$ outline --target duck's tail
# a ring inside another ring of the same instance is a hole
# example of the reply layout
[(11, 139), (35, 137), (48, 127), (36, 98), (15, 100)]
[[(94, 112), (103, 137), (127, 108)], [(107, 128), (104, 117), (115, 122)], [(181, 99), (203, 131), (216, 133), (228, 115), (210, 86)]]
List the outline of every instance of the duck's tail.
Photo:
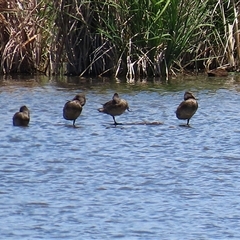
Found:
[(104, 112), (104, 108), (100, 108), (96, 110), (100, 111), (98, 112)]

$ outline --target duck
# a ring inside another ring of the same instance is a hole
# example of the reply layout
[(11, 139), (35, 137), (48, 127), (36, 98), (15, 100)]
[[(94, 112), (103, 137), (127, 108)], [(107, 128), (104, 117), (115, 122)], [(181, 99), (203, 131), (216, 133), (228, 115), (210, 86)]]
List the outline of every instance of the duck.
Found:
[(228, 76), (228, 71), (224, 68), (218, 68), (216, 69), (215, 69), (207, 71), (207, 75), (210, 77), (224, 77)]
[(125, 100), (120, 98), (118, 94), (119, 93), (114, 93), (112, 100), (109, 101), (104, 104), (103, 103), (103, 107), (98, 109), (98, 111), (112, 116), (115, 125), (116, 125), (120, 124), (116, 122), (115, 117), (115, 116), (119, 116), (125, 112), (125, 110), (131, 111), (129, 109), (129, 107), (128, 102)]
[(30, 112), (28, 108), (24, 105), (25, 106), (21, 106), (19, 112), (16, 112), (13, 117), (13, 126), (28, 126), (30, 119)]
[(79, 93), (71, 100), (66, 102), (63, 108), (63, 115), (64, 119), (68, 120), (72, 120), (73, 121), (73, 125), (75, 128), (75, 122), (76, 120), (80, 115), (82, 111), (82, 107), (85, 105), (86, 101), (85, 95), (83, 93)]
[(184, 99), (177, 108), (176, 112), (176, 116), (178, 119), (187, 120), (187, 125), (189, 125), (189, 122), (192, 117), (196, 112), (198, 108), (198, 104), (197, 100), (193, 94), (192, 92), (186, 91), (184, 95)]

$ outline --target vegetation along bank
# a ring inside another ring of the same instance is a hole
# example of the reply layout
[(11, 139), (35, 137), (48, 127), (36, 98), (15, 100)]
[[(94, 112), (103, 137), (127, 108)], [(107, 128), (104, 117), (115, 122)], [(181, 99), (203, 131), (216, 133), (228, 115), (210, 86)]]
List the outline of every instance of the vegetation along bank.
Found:
[(198, 0), (91, 0), (87, 1), (63, 0), (21, 0), (0, 1), (0, 38), (1, 74), (24, 73), (34, 73), (39, 72), (49, 75), (59, 75), (63, 74), (77, 76), (125, 76), (129, 79), (134, 79), (138, 77), (156, 76), (165, 78), (169, 76), (188, 71), (193, 72), (208, 72), (219, 67), (228, 71), (239, 71), (240, 49), (239, 33), (240, 19), (240, 1), (232, 0)]

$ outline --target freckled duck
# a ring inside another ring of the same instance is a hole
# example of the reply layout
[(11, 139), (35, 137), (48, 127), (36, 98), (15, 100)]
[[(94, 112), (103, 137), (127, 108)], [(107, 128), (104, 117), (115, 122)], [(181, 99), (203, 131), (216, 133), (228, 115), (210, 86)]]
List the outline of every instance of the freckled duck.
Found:
[(189, 125), (189, 122), (192, 116), (194, 115), (198, 108), (198, 104), (196, 99), (192, 93), (187, 91), (184, 95), (184, 100), (185, 101), (181, 102), (176, 111), (176, 115), (178, 119), (188, 120), (187, 121), (187, 125)]
[(119, 93), (115, 93), (112, 98), (113, 99), (109, 101), (104, 104), (103, 103), (103, 107), (98, 109), (99, 112), (105, 113), (112, 116), (114, 121), (115, 126), (116, 125), (118, 124), (115, 119), (115, 116), (118, 116), (125, 112), (125, 110), (131, 111), (129, 109), (129, 108), (128, 104), (126, 100), (120, 98), (118, 94)]
[(82, 111), (82, 107), (85, 105), (86, 101), (85, 95), (81, 93), (79, 94), (77, 94), (71, 101), (67, 101), (64, 106), (63, 111), (63, 115), (64, 119), (68, 120), (72, 120), (73, 122), (73, 126), (75, 126), (75, 122), (76, 120), (80, 115)]
[(28, 108), (24, 105), (25, 106), (21, 106), (20, 110), (14, 114), (13, 119), (13, 125), (16, 126), (28, 126), (30, 119), (30, 112)]

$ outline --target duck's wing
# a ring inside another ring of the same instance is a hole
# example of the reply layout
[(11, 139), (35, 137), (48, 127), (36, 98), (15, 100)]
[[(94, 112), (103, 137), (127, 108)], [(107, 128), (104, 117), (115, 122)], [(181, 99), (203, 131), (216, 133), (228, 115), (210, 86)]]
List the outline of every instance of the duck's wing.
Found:
[(103, 108), (106, 109), (110, 107), (115, 104), (116, 104), (115, 101), (111, 100), (103, 104)]

